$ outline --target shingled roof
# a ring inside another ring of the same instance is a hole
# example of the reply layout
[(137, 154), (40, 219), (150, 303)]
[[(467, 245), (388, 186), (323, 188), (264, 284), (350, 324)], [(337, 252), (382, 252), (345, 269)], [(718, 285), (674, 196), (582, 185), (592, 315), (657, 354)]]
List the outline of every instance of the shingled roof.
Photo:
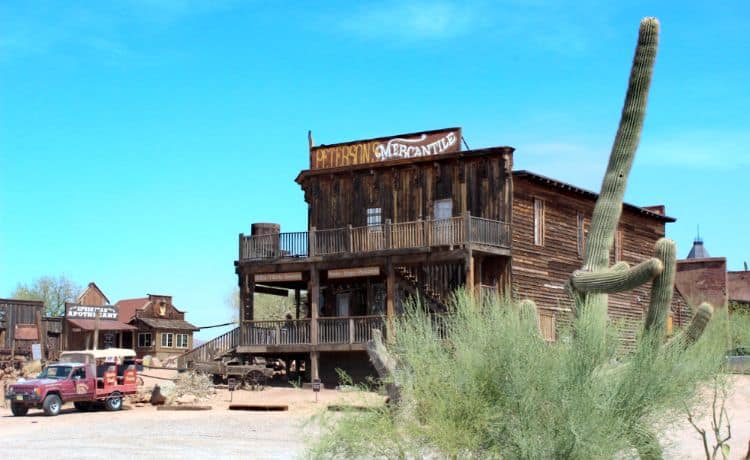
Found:
[(150, 327), (157, 329), (164, 329), (183, 330), (196, 331), (200, 329), (186, 321), (177, 319), (167, 319), (155, 318), (141, 317), (137, 319)]

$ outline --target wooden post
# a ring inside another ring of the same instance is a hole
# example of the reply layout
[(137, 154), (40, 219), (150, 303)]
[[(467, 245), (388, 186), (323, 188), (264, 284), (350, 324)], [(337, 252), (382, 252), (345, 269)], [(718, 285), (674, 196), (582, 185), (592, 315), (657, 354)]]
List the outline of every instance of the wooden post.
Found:
[(310, 277), (308, 291), (310, 309), (311, 325), (311, 345), (313, 350), (310, 354), (311, 366), (311, 378), (314, 380), (319, 378), (319, 353), (317, 350), (318, 340), (319, 342), (318, 331), (319, 297), (320, 296), (319, 275), (317, 267), (313, 266), (310, 270)]
[(311, 380), (314, 381), (319, 379), (319, 351), (313, 351), (310, 353), (311, 375)]
[(247, 297), (245, 303), (243, 320), (248, 321), (254, 320), (254, 295), (255, 285), (254, 276), (252, 280), (250, 279), (252, 275), (248, 274), (245, 274), (245, 278)]
[(353, 253), (353, 243), (352, 239), (353, 239), (352, 229), (352, 225), (350, 223), (347, 228), (348, 229), (348, 233), (347, 248), (349, 253)]
[(466, 276), (465, 285), (466, 291), (473, 295), (474, 292), (475, 283), (474, 262), (474, 258), (471, 249), (466, 249), (466, 255), (465, 264)]
[(386, 290), (386, 314), (387, 322), (386, 326), (387, 330), (387, 340), (393, 340), (393, 319), (395, 311), (395, 297), (396, 293), (395, 278), (395, 273), (392, 262), (389, 258), (387, 263)]
[(391, 246), (392, 242), (392, 237), (391, 230), (392, 232), (391, 223), (391, 219), (386, 219), (385, 228), (385, 249), (389, 249), (393, 246)]
[(95, 315), (94, 323), (93, 344), (93, 350), (97, 350), (98, 348), (99, 327), (100, 315), (100, 310), (97, 309)]
[(316, 245), (317, 245), (316, 238), (316, 228), (315, 226), (311, 226), (309, 231), (309, 235), (308, 249), (309, 257), (313, 257), (317, 254), (317, 250)]
[(300, 311), (301, 299), (300, 290), (299, 288), (295, 288), (295, 294), (294, 292), (295, 300), (295, 311), (296, 315), (295, 317), (298, 321), (300, 318)]
[(46, 331), (43, 330), (42, 316), (41, 311), (36, 311), (36, 319), (35, 317), (36, 322), (41, 352), (41, 360), (46, 362)]
[(354, 327), (355, 329), (354, 322), (354, 318), (349, 317), (348, 321), (349, 329), (349, 343), (351, 344), (355, 343), (355, 332)]
[(463, 241), (464, 243), (468, 243), (472, 241), (471, 232), (471, 215), (469, 211), (465, 211), (463, 214), (464, 220), (464, 236)]

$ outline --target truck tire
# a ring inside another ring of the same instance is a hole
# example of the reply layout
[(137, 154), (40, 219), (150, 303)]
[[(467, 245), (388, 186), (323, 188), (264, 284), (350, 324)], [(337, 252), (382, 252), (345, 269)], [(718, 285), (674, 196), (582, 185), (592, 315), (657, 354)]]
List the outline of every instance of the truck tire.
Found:
[(14, 416), (23, 416), (27, 414), (28, 412), (28, 407), (24, 405), (20, 404), (11, 404), (11, 411)]
[(105, 401), (105, 409), (108, 411), (119, 411), (122, 407), (122, 398), (120, 394), (116, 393), (109, 396)]
[(55, 416), (59, 414), (61, 410), (62, 404), (62, 400), (57, 394), (51, 394), (46, 396), (43, 403), (43, 408), (45, 415), (50, 416)]

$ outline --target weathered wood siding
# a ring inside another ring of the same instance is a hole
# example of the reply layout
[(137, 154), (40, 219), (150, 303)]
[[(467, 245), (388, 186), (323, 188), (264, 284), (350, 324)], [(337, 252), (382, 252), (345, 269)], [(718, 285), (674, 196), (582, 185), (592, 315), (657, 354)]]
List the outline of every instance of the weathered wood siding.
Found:
[[(588, 232), (595, 199), (572, 192), (515, 177), (514, 182), (512, 228), (512, 280), (514, 294), (519, 298), (529, 298), (535, 301), (544, 313), (555, 313), (557, 326), (568, 321), (572, 303), (565, 289), (565, 284), (573, 271), (581, 267), (584, 253), (579, 253), (578, 237), (579, 213), (583, 214), (584, 236)], [(623, 212), (619, 227), (620, 260), (635, 264), (653, 255), (654, 243), (665, 234), (664, 221), (637, 212), (626, 207)], [(621, 322), (626, 327), (625, 338), (632, 340), (639, 324), (643, 320), (650, 296), (650, 283), (633, 291), (610, 295), (610, 317)], [(534, 245), (534, 199), (544, 200), (543, 246)], [(679, 311), (674, 324), (684, 321), (686, 309), (680, 296), (676, 296), (673, 308)], [(610, 257), (611, 263), (615, 262), (614, 247)]]
[(498, 148), (479, 151), (476, 155), (466, 155), (410, 162), (401, 161), (364, 168), (341, 169), (324, 172), (303, 172), (299, 180), (309, 206), (309, 226), (319, 229), (343, 228), (349, 225), (356, 227), (367, 225), (366, 208), (381, 208), (383, 224), (388, 219), (395, 223), (433, 218), (435, 200), (452, 199), (452, 214), (457, 217), (464, 211), (469, 211), (472, 215), (494, 220), (507, 221), (509, 217), (509, 209), (512, 156), (512, 149)]
[(4, 331), (2, 344), (0, 342), (0, 348), (12, 349), (13, 345), (15, 326), (18, 324), (36, 324), (36, 318), (37, 312), (42, 315), (45, 307), (41, 301), (32, 301), (13, 299), (0, 299), (0, 311), (4, 312), (4, 321), (0, 324), (0, 328)]

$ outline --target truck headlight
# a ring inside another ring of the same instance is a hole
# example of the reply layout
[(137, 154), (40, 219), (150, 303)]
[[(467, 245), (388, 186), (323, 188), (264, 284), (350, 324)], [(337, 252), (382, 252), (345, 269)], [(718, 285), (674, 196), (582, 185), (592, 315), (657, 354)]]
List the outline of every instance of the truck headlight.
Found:
[(7, 389), (7, 395), (10, 396), (14, 395), (14, 388), (12, 386)]

